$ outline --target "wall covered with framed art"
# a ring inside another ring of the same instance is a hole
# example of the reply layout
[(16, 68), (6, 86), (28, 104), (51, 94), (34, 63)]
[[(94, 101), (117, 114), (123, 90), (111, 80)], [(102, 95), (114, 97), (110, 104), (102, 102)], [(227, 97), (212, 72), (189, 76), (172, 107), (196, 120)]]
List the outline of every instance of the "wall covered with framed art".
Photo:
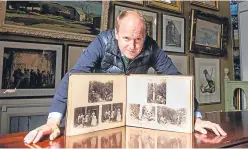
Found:
[[(29, 67), (29, 71), (38, 67), (45, 69), (45, 63), (41, 66), (36, 63), (31, 63), (25, 62), (25, 56), (30, 53), (35, 61), (39, 61), (40, 58), (55, 54), (57, 56), (53, 56), (46, 60), (46, 72), (50, 69), (55, 75), (50, 75), (53, 81), (52, 88), (45, 92), (40, 92), (27, 85), (29, 81), (18, 85), (24, 87), (26, 84), (26, 89), (22, 90), (10, 90), (10, 94), (0, 95), (0, 107), (6, 107), (6, 102), (10, 99), (21, 105), (23, 100), (28, 100), (30, 104), (24, 103), (24, 106), (34, 103), (35, 107), (39, 100), (43, 99), (47, 101), (51, 101), (53, 89), (64, 75), (74, 64), (81, 53), (100, 32), (106, 29), (112, 29), (116, 23), (115, 18), (119, 12), (128, 9), (132, 9), (140, 11), (145, 17), (147, 26), (147, 33), (153, 37), (161, 48), (167, 53), (183, 74), (192, 75), (196, 75), (195, 58), (209, 59), (211, 58), (219, 60), (220, 78), (220, 95), (216, 94), (217, 99), (213, 102), (205, 103), (207, 100), (200, 106), (201, 111), (215, 111), (224, 109), (223, 80), (224, 75), (222, 70), (225, 68), (233, 69), (231, 46), (231, 31), (223, 29), (229, 22), (209, 21), (209, 15), (214, 20), (230, 17), (229, 2), (223, 1), (218, 1), (207, 3), (184, 1), (177, 0), (172, 2), (156, 1), (128, 1), (106, 1), (96, 2), (82, 1), (52, 3), (48, 2), (19, 2), (17, 6), (11, 2), (0, 2), (0, 79), (1, 93), (7, 89), (16, 89), (12, 87), (17, 84), (13, 77), (8, 77), (8, 73), (13, 73), (15, 69), (22, 68), (21, 72), (24, 74), (24, 68)], [(21, 59), (15, 58), (15, 56), (9, 57), (10, 53), (21, 54)], [(198, 12), (197, 18), (191, 17), (192, 10)], [(220, 52), (224, 50), (224, 54), (212, 54), (212, 50)], [(14, 66), (10, 69), (3, 69), (7, 65)], [(0, 115), (5, 111), (9, 108), (2, 108)], [(14, 60), (15, 63), (9, 63), (8, 58)], [(205, 41), (204, 36), (212, 37)], [(197, 20), (197, 25), (192, 23), (193, 20)], [(57, 9), (49, 9), (48, 5)], [(207, 17), (202, 17), (204, 13)], [(201, 16), (198, 21), (198, 15)], [(22, 95), (17, 92), (21, 91)], [(193, 29), (191, 32), (191, 25)]]

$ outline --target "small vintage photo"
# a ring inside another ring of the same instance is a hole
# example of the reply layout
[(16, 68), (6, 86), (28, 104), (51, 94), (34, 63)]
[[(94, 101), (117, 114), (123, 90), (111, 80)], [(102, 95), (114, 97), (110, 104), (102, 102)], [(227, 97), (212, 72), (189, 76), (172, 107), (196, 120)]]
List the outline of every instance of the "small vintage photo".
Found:
[(4, 48), (3, 68), (2, 83), (2, 89), (30, 89), (51, 88), (55, 88), (55, 82), (56, 60), (56, 51), (48, 50), (23, 49), (15, 48)]
[(141, 144), (142, 148), (155, 148), (155, 136), (154, 135), (150, 135), (150, 134), (146, 132), (142, 132), (141, 135)]
[(98, 148), (98, 136), (93, 136), (95, 137), (90, 137), (85, 139), (81, 141), (74, 142), (73, 144), (73, 148)]
[(140, 104), (129, 104), (129, 112), (130, 116), (129, 114), (131, 120), (134, 120), (139, 121), (139, 114), (140, 108)]
[(161, 124), (168, 126), (174, 125), (175, 126), (180, 126), (184, 124), (186, 124), (186, 110), (185, 108), (175, 109), (170, 108), (165, 106), (158, 106), (157, 109), (157, 121), (160, 125)]
[(116, 103), (114, 104), (110, 104), (102, 105), (102, 123), (118, 122), (121, 122), (123, 119), (123, 114), (122, 116), (123, 112), (122, 114), (123, 110), (123, 103)]
[(89, 83), (89, 87), (88, 102), (91, 103), (101, 102), (112, 101), (113, 99), (113, 82), (114, 81), (110, 80), (105, 82), (103, 81), (90, 81)]
[(114, 133), (110, 135), (101, 137), (101, 148), (122, 148), (122, 133), (120, 132), (116, 133)]
[(155, 106), (149, 105), (144, 105), (142, 108), (140, 120), (141, 121), (146, 123), (147, 122), (154, 122), (155, 120)]
[(139, 134), (131, 134), (127, 137), (129, 137), (128, 140), (128, 148), (139, 148), (139, 144), (140, 136)]
[(74, 125), (77, 129), (78, 128), (93, 127), (98, 125), (99, 121), (98, 119), (99, 111), (99, 105), (95, 105), (97, 106), (93, 106), (83, 107), (75, 108), (74, 115), (75, 115)]
[(182, 142), (182, 140), (180, 138), (176, 137), (169, 136), (171, 137), (161, 135), (157, 137), (157, 148), (186, 148), (186, 146), (185, 142)]
[(165, 79), (163, 80), (154, 80), (148, 83), (147, 99), (147, 103), (151, 103), (162, 104), (166, 105), (166, 81)]

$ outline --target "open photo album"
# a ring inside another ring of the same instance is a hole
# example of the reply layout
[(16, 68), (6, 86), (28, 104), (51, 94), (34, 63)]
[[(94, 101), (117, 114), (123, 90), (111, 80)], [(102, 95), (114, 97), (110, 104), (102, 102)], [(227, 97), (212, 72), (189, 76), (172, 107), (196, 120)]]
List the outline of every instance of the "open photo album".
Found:
[(193, 101), (193, 76), (151, 75), (126, 75), (104, 74), (76, 73), (72, 73), (69, 77), (68, 102), (67, 107), (66, 128), (65, 132), (66, 136), (78, 135), (101, 130), (125, 126), (129, 126), (161, 130), (189, 133), (193, 133), (193, 112), (194, 108)]

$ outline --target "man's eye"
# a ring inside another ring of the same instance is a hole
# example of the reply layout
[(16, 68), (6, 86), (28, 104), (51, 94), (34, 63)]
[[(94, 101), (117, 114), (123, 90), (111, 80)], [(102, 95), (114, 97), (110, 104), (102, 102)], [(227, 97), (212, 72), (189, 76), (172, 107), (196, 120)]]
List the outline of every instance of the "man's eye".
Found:
[(124, 40), (127, 41), (130, 39), (128, 37), (124, 37)]

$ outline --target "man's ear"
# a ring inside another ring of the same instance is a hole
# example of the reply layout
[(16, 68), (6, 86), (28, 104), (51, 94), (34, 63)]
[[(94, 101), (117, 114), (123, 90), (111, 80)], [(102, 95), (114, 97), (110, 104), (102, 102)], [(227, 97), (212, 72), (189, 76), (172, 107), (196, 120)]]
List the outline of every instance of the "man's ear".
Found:
[(115, 37), (118, 41), (118, 35), (117, 28), (115, 28)]

